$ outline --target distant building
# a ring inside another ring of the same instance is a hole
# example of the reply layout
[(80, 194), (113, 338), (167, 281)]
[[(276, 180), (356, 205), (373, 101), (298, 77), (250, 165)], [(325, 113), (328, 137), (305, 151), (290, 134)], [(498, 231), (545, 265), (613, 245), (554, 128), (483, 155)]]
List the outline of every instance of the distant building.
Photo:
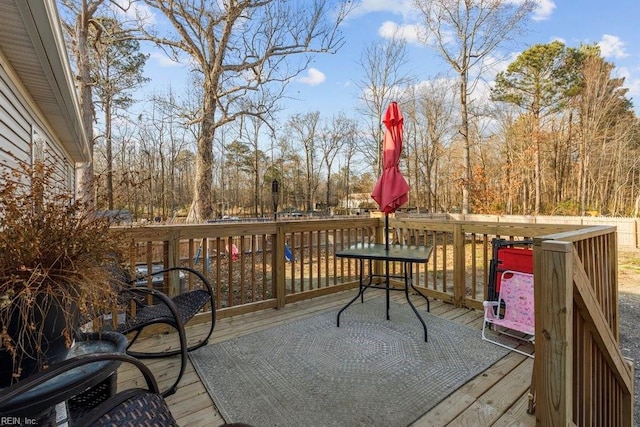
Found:
[(351, 213), (360, 213), (368, 211), (377, 207), (376, 203), (371, 197), (371, 193), (351, 193), (350, 195), (340, 200), (337, 207), (341, 209), (345, 209)]

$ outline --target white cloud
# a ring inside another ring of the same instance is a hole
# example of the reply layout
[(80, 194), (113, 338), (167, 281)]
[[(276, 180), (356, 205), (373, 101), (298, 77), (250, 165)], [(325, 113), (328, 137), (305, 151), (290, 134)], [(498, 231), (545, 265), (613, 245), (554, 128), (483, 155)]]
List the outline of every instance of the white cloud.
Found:
[[(382, 12), (389, 12), (403, 16), (406, 20), (414, 20), (416, 9), (414, 5), (414, 0), (361, 0), (354, 10), (350, 13), (349, 18), (356, 17), (365, 15), (369, 13)], [(534, 10), (533, 15), (533, 20), (539, 21), (548, 19), (551, 15), (556, 7), (555, 0), (536, 0), (537, 5)], [(525, 0), (507, 0), (505, 2), (518, 5)]]
[[(624, 87), (629, 89), (628, 95), (632, 97), (636, 98), (640, 97), (640, 78), (634, 78), (631, 71), (626, 67), (616, 67), (613, 71), (614, 76), (620, 78), (625, 78)], [(636, 108), (639, 106), (635, 103), (636, 104)]]
[(629, 56), (625, 51), (625, 44), (619, 37), (611, 35), (604, 34), (601, 41), (597, 43), (600, 48), (603, 57), (608, 58), (621, 58)]
[(548, 19), (551, 15), (556, 6), (553, 0), (537, 0), (538, 5), (534, 11), (533, 20), (536, 21), (540, 21)]
[(637, 99), (640, 98), (640, 79), (631, 79), (629, 80), (625, 80), (625, 85), (629, 90), (628, 95), (636, 100), (634, 104), (636, 111), (639, 107)]
[(361, 0), (359, 3), (349, 15), (349, 18), (356, 18), (370, 13), (383, 12), (389, 12), (407, 17), (409, 15), (415, 10), (413, 6), (413, 0), (395, 0), (391, 1), (387, 0)]
[(322, 83), (327, 79), (324, 73), (315, 68), (309, 68), (307, 71), (307, 76), (301, 77), (298, 81), (302, 83), (307, 85), (314, 86), (318, 85)]
[[(390, 38), (395, 34), (409, 43), (419, 43), (422, 34), (424, 36), (425, 32), (419, 23), (421, 14), (417, 10), (414, 5), (414, 0), (362, 0), (349, 16), (351, 18), (356, 18), (371, 13), (390, 13), (402, 16), (403, 23), (399, 24), (392, 21), (386, 21), (379, 27), (378, 33), (381, 37)], [(535, 0), (537, 5), (533, 13), (533, 20), (538, 21), (545, 20), (549, 18), (556, 7), (555, 0)], [(518, 5), (525, 0), (503, 0), (507, 3)], [(453, 33), (449, 36), (453, 39)], [(444, 34), (446, 39), (449, 35)], [(445, 44), (449, 41), (444, 40)]]
[(502, 57), (494, 56), (490, 55), (485, 58), (482, 65), (483, 76), (486, 80), (490, 80), (494, 79), (497, 73), (506, 71), (509, 65), (517, 59), (517, 57), (523, 52), (512, 52)]
[(391, 38), (395, 37), (403, 39), (409, 43), (419, 43), (419, 26), (415, 25), (405, 24), (407, 25), (399, 25), (394, 22), (390, 21), (386, 21), (378, 28), (378, 33), (381, 37), (386, 38)]
[(159, 66), (164, 68), (175, 67), (181, 67), (185, 64), (175, 61), (161, 51), (155, 51), (150, 53), (150, 58), (156, 62)]
[(616, 78), (622, 77), (623, 78), (628, 79), (631, 73), (629, 69), (626, 67), (620, 66), (614, 68), (612, 73), (614, 74)]
[[(554, 0), (536, 0), (536, 6), (533, 11), (533, 15), (532, 19), (535, 21), (540, 21), (548, 19), (551, 15), (553, 11), (556, 7)], [(506, 2), (515, 5), (521, 5), (524, 0), (506, 0)]]
[(113, 2), (108, 2), (108, 6), (119, 15), (136, 22), (140, 22), (145, 25), (154, 25), (156, 22), (155, 16), (152, 9), (146, 4), (129, 0), (116, 0)]

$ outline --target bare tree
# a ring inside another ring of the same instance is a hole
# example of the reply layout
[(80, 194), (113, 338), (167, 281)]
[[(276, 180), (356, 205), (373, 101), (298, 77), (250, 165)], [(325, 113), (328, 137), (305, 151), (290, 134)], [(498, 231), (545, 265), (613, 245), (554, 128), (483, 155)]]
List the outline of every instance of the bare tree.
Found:
[(358, 109), (367, 120), (368, 130), (368, 137), (360, 147), (362, 153), (374, 167), (372, 172), (379, 174), (382, 169), (382, 142), (384, 133), (382, 119), (385, 109), (392, 100), (402, 103), (400, 98), (403, 92), (412, 80), (404, 70), (404, 66), (407, 62), (406, 41), (399, 37), (395, 36), (390, 38), (374, 42), (364, 49), (361, 55), (360, 65), (366, 76), (358, 84), (361, 91), (360, 96), (363, 105)]
[(254, 188), (252, 178), (255, 174), (253, 165), (254, 159), (250, 144), (238, 139), (226, 145), (224, 161), (225, 173), (223, 179), (226, 183), (227, 189), (226, 194), (226, 198), (232, 210), (236, 213), (244, 212), (243, 208), (249, 206), (252, 202), (253, 197), (250, 194)]
[(221, 2), (206, 0), (144, 0), (147, 4), (162, 12), (174, 28), (175, 34), (169, 37), (151, 37), (155, 42), (164, 47), (179, 60), (179, 53), (186, 54), (201, 78), (203, 96), (199, 114), (195, 119), (200, 125), (197, 145), (194, 196), (187, 221), (198, 222), (213, 214), (212, 188), (213, 142), (216, 129), (244, 115), (263, 117), (271, 111), (272, 105), (255, 105), (253, 110), (247, 111), (239, 100), (264, 85), (276, 87), (284, 85), (306, 68), (311, 58), (308, 54), (335, 51), (344, 43), (337, 28), (353, 5), (347, 0), (337, 2), (337, 9), (331, 8), (336, 2), (325, 0), (290, 2), (282, 0), (229, 0)]
[(307, 211), (313, 210), (315, 198), (319, 183), (320, 161), (318, 161), (318, 154), (320, 113), (316, 111), (317, 112), (307, 113), (303, 115), (297, 114), (291, 117), (287, 123), (287, 126), (291, 133), (293, 141), (301, 144), (304, 151), (305, 160), (304, 163), (304, 173), (305, 175), (304, 184), (305, 194), (304, 192), (305, 207)]
[(114, 209), (113, 192), (113, 157), (112, 130), (114, 118), (118, 113), (132, 105), (134, 101), (130, 93), (148, 80), (142, 74), (147, 56), (139, 51), (139, 42), (135, 40), (121, 39), (121, 34), (126, 32), (115, 19), (98, 17), (97, 21), (106, 34), (97, 33), (91, 34), (95, 63), (92, 67), (92, 73), (95, 84), (95, 93), (97, 97), (97, 104), (101, 106), (104, 116), (104, 137), (106, 144), (106, 197), (109, 210)]
[(345, 205), (348, 209), (350, 206), (351, 182), (351, 177), (354, 172), (352, 167), (357, 151), (357, 140), (359, 133), (357, 122), (351, 121), (350, 129), (344, 141), (341, 151), (341, 158), (344, 162), (344, 167), (339, 169), (343, 176), (342, 185), (342, 195), (346, 200)]
[(267, 157), (264, 151), (260, 147), (260, 140), (263, 133), (262, 127), (266, 123), (256, 117), (249, 116), (241, 121), (241, 132), (243, 139), (247, 140), (247, 145), (250, 149), (251, 162), (250, 166), (251, 178), (253, 184), (252, 189), (253, 201), (252, 205), (253, 211), (255, 218), (264, 213), (263, 190), (264, 184), (262, 180), (266, 169), (266, 165)]
[(139, 122), (141, 135), (149, 142), (148, 150), (153, 154), (154, 160), (150, 165), (156, 164), (159, 168), (157, 182), (153, 183), (158, 187), (157, 194), (159, 202), (156, 206), (164, 219), (174, 214), (177, 208), (180, 197), (177, 187), (178, 183), (176, 179), (178, 159), (183, 151), (189, 149), (189, 143), (193, 141), (186, 128), (179, 120), (182, 107), (178, 106), (176, 96), (173, 90), (170, 86), (166, 91), (152, 94), (149, 105), (142, 114)]
[[(613, 64), (606, 62), (601, 56), (597, 46), (583, 46), (576, 52), (579, 61), (580, 81), (580, 90), (577, 98), (578, 102), (579, 160), (578, 188), (581, 214), (585, 216), (591, 198), (593, 207), (605, 212), (609, 210), (609, 200), (614, 194), (615, 181), (619, 172), (616, 154), (626, 145), (632, 128), (633, 118), (630, 101), (626, 97), (627, 89), (623, 88), (624, 78), (612, 78)], [(599, 197), (588, 197), (589, 187), (592, 194), (599, 193)], [(599, 174), (594, 174), (592, 170), (598, 170)]]
[(319, 135), (319, 147), (322, 152), (322, 160), (326, 169), (326, 205), (327, 209), (333, 205), (332, 200), (332, 181), (333, 165), (337, 155), (340, 153), (342, 147), (346, 145), (348, 147), (349, 142), (353, 137), (353, 130), (355, 126), (354, 121), (347, 118), (344, 113), (340, 113), (334, 116), (331, 120), (325, 123)]
[(405, 129), (408, 129), (405, 141), (407, 151), (408, 163), (413, 173), (408, 175), (411, 180), (412, 196), (416, 201), (416, 208), (425, 207), (428, 212), (434, 212), (439, 205), (438, 196), (439, 156), (443, 153), (444, 147), (450, 143), (453, 131), (452, 125), (454, 114), (455, 98), (452, 94), (453, 85), (449, 79), (436, 78), (431, 81), (426, 82), (413, 90), (412, 102), (407, 103), (405, 109)]
[[(139, 28), (138, 21), (131, 26), (118, 21), (118, 30), (117, 35), (108, 31), (97, 18), (102, 13), (106, 14), (115, 11), (127, 12), (131, 5), (133, 0), (128, 1), (106, 0), (59, 0), (62, 10), (63, 26), (70, 41), (70, 55), (76, 69), (76, 83), (79, 96), (80, 110), (84, 131), (90, 140), (91, 157), (93, 157), (95, 111), (94, 104), (94, 63), (92, 59), (96, 44), (101, 38), (103, 34), (111, 34), (111, 43), (132, 39)], [(95, 206), (93, 183), (94, 183), (94, 169), (91, 162), (80, 165), (77, 172), (78, 197), (84, 200), (88, 207)]]
[(302, 150), (292, 140), (291, 133), (287, 132), (281, 135), (276, 141), (273, 154), (274, 170), (274, 177), (280, 181), (280, 201), (283, 209), (298, 208), (301, 203), (304, 199), (302, 172), (302, 159), (299, 153)]
[(480, 64), (504, 42), (520, 30), (523, 23), (537, 5), (536, 0), (525, 0), (518, 2), (507, 0), (414, 0), (415, 5), (421, 13), (427, 32), (422, 39), (427, 43), (433, 38), (436, 50), (459, 76), (460, 127), (459, 132), (464, 142), (463, 161), (464, 165), (462, 213), (469, 213), (472, 170), (470, 151), (471, 141), (469, 131), (469, 122), (468, 103), (474, 86), (469, 84), (471, 69)]

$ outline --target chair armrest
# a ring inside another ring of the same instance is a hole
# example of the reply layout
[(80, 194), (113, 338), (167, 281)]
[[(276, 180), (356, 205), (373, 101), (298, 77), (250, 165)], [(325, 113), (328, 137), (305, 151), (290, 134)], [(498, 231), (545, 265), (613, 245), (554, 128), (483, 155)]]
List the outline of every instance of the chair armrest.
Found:
[[(212, 307), (215, 307), (215, 302), (213, 299), (214, 294), (213, 289), (208, 279), (199, 271), (189, 267), (172, 267), (153, 272), (147, 275), (146, 277), (150, 276), (154, 276), (165, 273), (173, 271), (184, 271), (197, 276), (200, 280), (205, 286), (212, 299)], [(135, 283), (136, 279), (129, 283)]]
[(497, 313), (496, 312), (496, 308), (500, 307), (500, 302), (496, 301), (483, 301), (484, 312), (484, 316), (485, 320), (489, 320), (498, 319)]
[[(51, 391), (48, 396), (40, 396), (36, 399), (16, 403), (16, 398), (48, 382), (72, 369), (93, 363), (107, 361), (124, 362), (132, 364), (141, 372), (150, 391), (154, 393), (159, 393), (159, 388), (154, 376), (146, 365), (134, 357), (121, 353), (90, 353), (59, 362), (47, 369), (34, 374), (19, 382), (7, 388), (0, 391), (0, 414), (14, 414), (37, 408), (44, 401), (51, 401), (54, 405), (65, 400), (74, 394), (68, 389)], [(78, 390), (79, 394), (84, 390)]]
[[(197, 276), (199, 280), (203, 283), (210, 298), (210, 302), (213, 322), (215, 323), (215, 313), (216, 309), (215, 300), (215, 295), (212, 287), (208, 279), (199, 271), (195, 269), (188, 267), (172, 267), (150, 273), (147, 277), (165, 273), (173, 271), (184, 271)], [(129, 283), (135, 283), (136, 280), (133, 280)]]
[(120, 295), (126, 294), (130, 294), (131, 298), (127, 299), (125, 302), (133, 301), (138, 307), (144, 307), (149, 305), (146, 300), (146, 296), (151, 296), (155, 299), (168, 306), (171, 311), (178, 311), (170, 297), (164, 293), (156, 289), (143, 287), (132, 287), (120, 290)]

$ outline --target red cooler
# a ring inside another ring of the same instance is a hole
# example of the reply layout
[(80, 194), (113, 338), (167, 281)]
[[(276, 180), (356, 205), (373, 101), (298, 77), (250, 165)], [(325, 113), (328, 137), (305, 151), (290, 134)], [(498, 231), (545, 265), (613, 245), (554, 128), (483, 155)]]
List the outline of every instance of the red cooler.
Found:
[(492, 243), (493, 255), (490, 265), (490, 270), (488, 288), (488, 299), (494, 301), (498, 299), (502, 272), (509, 270), (532, 274), (533, 272), (533, 251), (531, 248), (533, 244), (533, 240), (515, 240), (493, 239)]
[(500, 291), (502, 272), (509, 270), (532, 274), (533, 274), (533, 252), (531, 249), (523, 248), (504, 247), (498, 249), (498, 260), (496, 280), (496, 292)]

